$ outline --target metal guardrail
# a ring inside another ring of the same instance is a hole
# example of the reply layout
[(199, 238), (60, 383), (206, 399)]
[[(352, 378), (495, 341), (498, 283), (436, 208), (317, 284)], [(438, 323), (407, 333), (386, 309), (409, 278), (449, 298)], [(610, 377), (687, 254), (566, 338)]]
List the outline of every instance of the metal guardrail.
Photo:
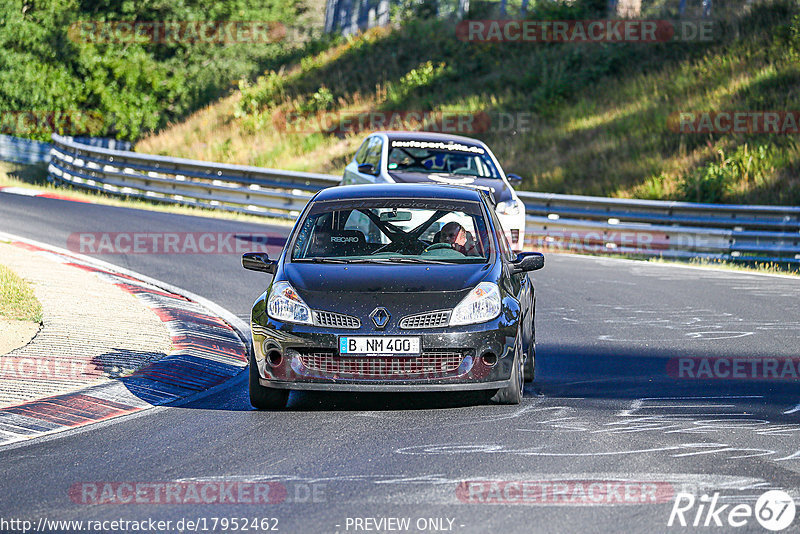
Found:
[(128, 141), (120, 140), (114, 138), (98, 137), (74, 136), (65, 138), (81, 144), (104, 148), (128, 151), (132, 150), (133, 146), (132, 142)]
[[(526, 192), (517, 192), (526, 205), (526, 248), (687, 258), (698, 257), (722, 260), (800, 262), (800, 207), (724, 205), (621, 199)], [(58, 135), (53, 135), (52, 158), (48, 169), (51, 179), (84, 188), (157, 201), (293, 219), (317, 190), (339, 184), (340, 176), (233, 165), (152, 155), (89, 146)]]
[(800, 207), (780, 206), (707, 204), (607, 198), (527, 192), (518, 192), (527, 210), (526, 245), (538, 248), (562, 249), (600, 253), (634, 254), (680, 258), (698, 257), (723, 260), (775, 262), (800, 262)]
[(51, 145), (48, 143), (10, 136), (4, 135), (0, 135), (0, 161), (5, 161), (24, 164), (34, 164), (46, 162), (50, 161), (50, 151)]
[(138, 198), (144, 198), (163, 202), (234, 211), (290, 219), (296, 217), (316, 191), (339, 183), (339, 178), (331, 175), (277, 170), (248, 166), (224, 164), (152, 155), (87, 146), (54, 134), (49, 174), (52, 179), (85, 188)]
[[(50, 162), (52, 144), (14, 136), (0, 135), (0, 161), (4, 161), (23, 164), (31, 164), (46, 163)], [(69, 139), (85, 145), (123, 150), (131, 150), (132, 142), (118, 140), (110, 138), (92, 137), (74, 137)]]

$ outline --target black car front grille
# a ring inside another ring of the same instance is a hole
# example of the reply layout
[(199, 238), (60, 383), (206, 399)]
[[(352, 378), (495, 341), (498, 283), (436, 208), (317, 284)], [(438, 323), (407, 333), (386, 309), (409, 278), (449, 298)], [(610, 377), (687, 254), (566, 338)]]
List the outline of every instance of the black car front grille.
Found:
[(512, 229), (511, 232), (511, 237), (512, 243), (518, 243), (520, 238), (520, 230), (518, 229)]
[(405, 329), (416, 329), (431, 328), (447, 326), (450, 317), (450, 313), (449, 309), (444, 311), (437, 311), (418, 314), (403, 317), (400, 322), (399, 327)]
[(361, 327), (361, 322), (357, 317), (331, 312), (315, 310), (313, 313), (314, 317), (314, 321), (317, 326), (333, 328), (353, 329), (357, 329)]
[(438, 377), (450, 375), (458, 369), (464, 359), (465, 354), (463, 350), (453, 349), (431, 349), (423, 352), (421, 356), (415, 357), (363, 357), (339, 356), (332, 351), (320, 350), (312, 350), (300, 352), (300, 358), (303, 365), (307, 370), (324, 374), (351, 377), (384, 378), (399, 378), (420, 376), (431, 377)]

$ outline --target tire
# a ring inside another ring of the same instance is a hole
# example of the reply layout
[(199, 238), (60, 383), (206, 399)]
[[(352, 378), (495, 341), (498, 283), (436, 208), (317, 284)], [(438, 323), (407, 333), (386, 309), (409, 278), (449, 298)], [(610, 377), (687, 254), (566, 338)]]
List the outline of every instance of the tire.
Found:
[(531, 333), (531, 339), (526, 355), (524, 369), (524, 381), (528, 383), (533, 381), (535, 377), (535, 298), (534, 300), (531, 315), (532, 326)]
[(251, 405), (258, 410), (273, 410), (285, 408), (290, 391), (285, 389), (278, 389), (262, 386), (259, 382), (259, 372), (251, 350), (249, 361), (249, 396)]
[(529, 347), (530, 352), (527, 356), (525, 360), (524, 369), (524, 380), (527, 384), (533, 381), (535, 377), (535, 344), (531, 344), (530, 349)]
[(523, 382), (524, 376), (522, 346), (520, 333), (518, 333), (515, 343), (515, 352), (510, 385), (506, 387), (499, 389), (494, 396), (490, 399), (492, 403), (498, 404), (515, 405), (520, 404), (523, 396)]

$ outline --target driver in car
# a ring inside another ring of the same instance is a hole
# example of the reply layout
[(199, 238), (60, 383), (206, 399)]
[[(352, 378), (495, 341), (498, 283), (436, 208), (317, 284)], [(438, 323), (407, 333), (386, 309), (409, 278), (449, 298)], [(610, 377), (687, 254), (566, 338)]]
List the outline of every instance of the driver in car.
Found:
[(447, 243), (451, 245), (453, 249), (467, 256), (478, 256), (481, 254), (477, 249), (477, 245), (470, 233), (464, 229), (462, 225), (454, 221), (445, 224), (441, 229), (439, 238), (440, 242)]

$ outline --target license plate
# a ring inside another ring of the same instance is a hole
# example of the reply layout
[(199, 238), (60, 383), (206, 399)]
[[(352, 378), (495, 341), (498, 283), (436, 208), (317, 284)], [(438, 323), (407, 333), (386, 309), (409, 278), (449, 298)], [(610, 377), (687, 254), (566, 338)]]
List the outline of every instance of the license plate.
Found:
[(340, 354), (360, 355), (382, 355), (405, 356), (418, 356), (420, 353), (420, 337), (414, 337), (370, 336), (343, 336), (339, 338), (339, 350)]

